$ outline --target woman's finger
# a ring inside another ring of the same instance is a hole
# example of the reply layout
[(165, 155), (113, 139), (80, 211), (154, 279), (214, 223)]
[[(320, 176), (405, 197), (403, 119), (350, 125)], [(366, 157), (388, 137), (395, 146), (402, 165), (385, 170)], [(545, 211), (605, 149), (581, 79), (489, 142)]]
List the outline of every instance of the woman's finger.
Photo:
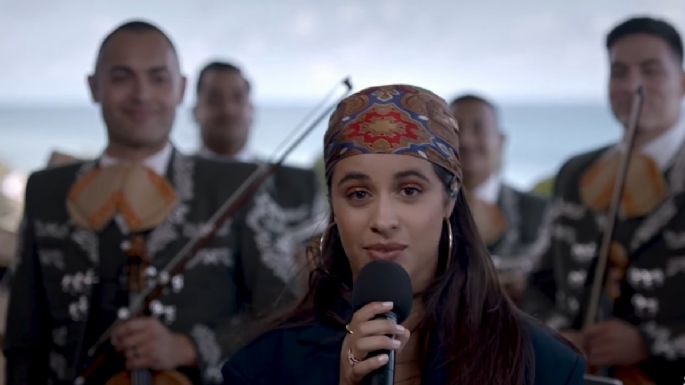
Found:
[(365, 357), (368, 353), (379, 350), (399, 350), (402, 341), (385, 336), (371, 336), (357, 339), (354, 343), (352, 349), (356, 357)]
[(393, 321), (385, 319), (378, 319), (359, 323), (356, 328), (360, 336), (381, 335), (390, 335), (394, 336), (404, 332), (407, 329), (403, 326), (397, 324)]
[(364, 377), (373, 371), (387, 364), (389, 358), (387, 354), (381, 354), (381, 355), (370, 357), (353, 365), (351, 369), (352, 369), (353, 379), (355, 383), (359, 383)]
[(377, 315), (386, 313), (393, 309), (393, 302), (372, 302), (357, 310), (353, 315), (350, 325), (352, 327), (351, 331), (353, 333), (357, 332), (353, 327), (356, 327), (359, 323), (370, 320)]

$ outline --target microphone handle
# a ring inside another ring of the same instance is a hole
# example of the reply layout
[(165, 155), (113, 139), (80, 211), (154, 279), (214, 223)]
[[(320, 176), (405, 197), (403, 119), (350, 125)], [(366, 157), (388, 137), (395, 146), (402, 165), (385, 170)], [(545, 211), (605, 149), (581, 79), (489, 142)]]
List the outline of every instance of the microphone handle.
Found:
[[(388, 362), (381, 367), (369, 373), (362, 381), (362, 385), (393, 385), (394, 381), (395, 363), (395, 350), (378, 350), (369, 353), (369, 357), (376, 356), (382, 354), (388, 354)], [(374, 319), (387, 319), (397, 323), (397, 316), (392, 311), (375, 317)]]

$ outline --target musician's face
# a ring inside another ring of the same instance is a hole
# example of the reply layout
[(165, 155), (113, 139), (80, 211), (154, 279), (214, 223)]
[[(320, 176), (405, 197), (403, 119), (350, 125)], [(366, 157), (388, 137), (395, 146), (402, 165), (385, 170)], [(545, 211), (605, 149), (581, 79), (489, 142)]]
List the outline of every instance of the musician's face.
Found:
[(612, 110), (617, 119), (626, 127), (628, 123), (630, 113), (632, 96), (640, 84), (644, 87), (645, 95), (644, 105), (639, 123), (640, 135), (652, 138), (674, 126), (679, 120), (682, 100), (685, 90), (685, 76), (675, 53), (665, 41), (658, 37), (646, 34), (635, 34), (621, 38), (610, 48), (609, 53), (611, 64), (609, 86), (609, 93)]
[(250, 127), (252, 122), (253, 110), (249, 95), (249, 88), (241, 73), (227, 70), (211, 70), (206, 72), (198, 92), (197, 103), (193, 111), (194, 116), (200, 127), (202, 139), (205, 145), (213, 151), (225, 155), (233, 155), (227, 151), (240, 151), (246, 144)]
[(103, 49), (95, 74), (88, 78), (93, 100), (101, 105), (103, 118), (106, 124), (110, 143), (115, 143), (125, 147), (137, 148), (160, 147), (166, 144), (174, 120), (177, 105), (181, 102), (185, 85), (185, 80), (180, 73), (177, 57), (172, 47), (164, 37), (157, 32), (141, 32), (121, 31), (113, 36)]
[(330, 193), (334, 217), (345, 252), (349, 260), (354, 277), (369, 262), (377, 259), (390, 260), (401, 264), (409, 274), (415, 293), (424, 290), (434, 276), (438, 258), (438, 247), (444, 218), (449, 217), (455, 202), (449, 199), (444, 186), (430, 162), (412, 156), (385, 154), (365, 154), (345, 158), (336, 165), (332, 175)]
[(460, 131), (460, 145), (461, 157), (464, 175), (464, 182), (467, 188), (475, 187), (486, 179), (492, 174), (497, 172), (500, 165), (502, 148), (504, 137), (499, 131), (496, 114), (494, 110), (485, 103), (475, 100), (457, 102), (451, 106), (452, 112), (458, 122)]

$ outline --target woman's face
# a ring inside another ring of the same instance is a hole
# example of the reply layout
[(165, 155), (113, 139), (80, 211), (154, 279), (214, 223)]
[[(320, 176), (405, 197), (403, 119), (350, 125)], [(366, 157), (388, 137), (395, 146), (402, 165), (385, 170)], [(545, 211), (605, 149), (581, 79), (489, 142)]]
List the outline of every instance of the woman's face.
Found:
[(397, 262), (407, 271), (411, 279), (414, 292), (420, 292), (428, 286), (434, 275), (437, 266), (439, 242), (444, 218), (449, 217), (454, 205), (454, 200), (448, 198), (443, 184), (428, 161), (413, 156), (388, 154), (365, 154), (344, 158), (337, 163), (332, 174), (330, 192), (335, 221), (354, 276), (370, 261), (379, 259)]

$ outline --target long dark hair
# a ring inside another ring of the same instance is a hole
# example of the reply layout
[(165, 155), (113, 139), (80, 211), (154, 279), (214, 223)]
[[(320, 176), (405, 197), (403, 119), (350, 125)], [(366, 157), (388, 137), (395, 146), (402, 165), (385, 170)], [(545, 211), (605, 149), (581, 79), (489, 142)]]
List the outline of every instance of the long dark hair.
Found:
[[(533, 369), (532, 348), (522, 323), (520, 313), (503, 292), (487, 250), (480, 237), (464, 196), (458, 191), (454, 208), (449, 218), (453, 233), (453, 252), (449, 255), (447, 226), (443, 224), (436, 275), (433, 281), (422, 295), (425, 307), (423, 317), (414, 333), (418, 338), (421, 367), (426, 367), (429, 340), (436, 338), (445, 358), (442, 366), (447, 371), (449, 384), (472, 385), (493, 384), (522, 385), (532, 378)], [(330, 226), (321, 248), (313, 248), (310, 255), (313, 268), (310, 274), (308, 292), (295, 310), (281, 326), (313, 322), (317, 319), (324, 319), (343, 326), (346, 322), (336, 310), (335, 305), (348, 295), (352, 286), (352, 273), (336, 227)], [(434, 165), (435, 170), (449, 192), (453, 176), (443, 168)]]

